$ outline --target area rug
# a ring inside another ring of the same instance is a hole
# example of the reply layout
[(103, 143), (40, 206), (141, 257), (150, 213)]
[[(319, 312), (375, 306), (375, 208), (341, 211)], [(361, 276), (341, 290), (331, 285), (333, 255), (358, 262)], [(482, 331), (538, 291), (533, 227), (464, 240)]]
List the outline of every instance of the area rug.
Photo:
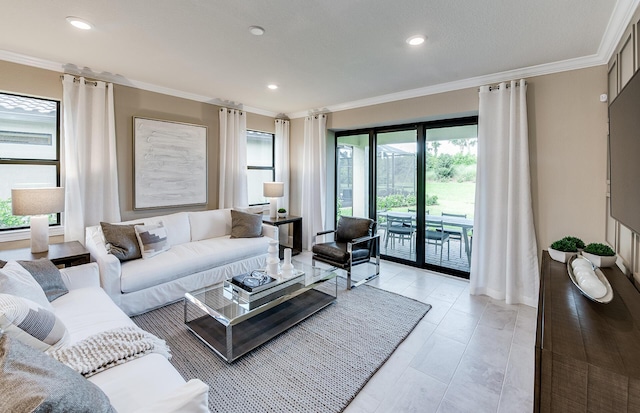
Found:
[(183, 303), (179, 302), (132, 318), (138, 326), (166, 340), (172, 351), (171, 362), (186, 380), (198, 377), (210, 386), (209, 407), (212, 412), (340, 412), (345, 408), (429, 310), (431, 306), (399, 295), (366, 285), (347, 291), (344, 280), (339, 278), (338, 301), (229, 365), (186, 329), (183, 323)]

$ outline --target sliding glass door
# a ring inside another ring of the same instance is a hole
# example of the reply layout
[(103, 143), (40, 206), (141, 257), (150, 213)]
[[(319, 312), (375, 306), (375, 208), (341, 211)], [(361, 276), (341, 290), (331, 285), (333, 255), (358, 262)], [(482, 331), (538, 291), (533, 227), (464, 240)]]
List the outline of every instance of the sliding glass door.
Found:
[(377, 221), (381, 244), (380, 251), (383, 258), (425, 268), (429, 268), (468, 278), (473, 240), (473, 216), (475, 196), (477, 117), (459, 119), (336, 133), (336, 220), (340, 215), (367, 216)]

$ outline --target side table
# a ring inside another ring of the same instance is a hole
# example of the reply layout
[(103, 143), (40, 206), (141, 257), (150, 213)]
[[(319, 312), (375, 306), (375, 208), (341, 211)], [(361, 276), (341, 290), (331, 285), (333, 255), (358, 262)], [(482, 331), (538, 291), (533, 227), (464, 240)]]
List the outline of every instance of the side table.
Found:
[[(294, 216), (288, 216), (284, 218), (274, 217), (270, 217), (267, 215), (263, 215), (262, 218), (263, 223), (278, 227), (282, 225), (289, 224), (293, 224), (292, 249), (292, 255), (296, 255), (302, 252), (302, 217)], [(280, 242), (280, 249), (279, 258), (284, 259), (284, 249), (288, 247)]]
[(54, 244), (49, 244), (49, 251), (38, 253), (32, 253), (30, 248), (26, 248), (5, 250), (0, 250), (0, 260), (6, 261), (13, 260), (36, 260), (42, 258), (48, 259), (58, 266), (69, 267), (89, 263), (90, 261), (90, 253), (80, 242), (76, 241)]

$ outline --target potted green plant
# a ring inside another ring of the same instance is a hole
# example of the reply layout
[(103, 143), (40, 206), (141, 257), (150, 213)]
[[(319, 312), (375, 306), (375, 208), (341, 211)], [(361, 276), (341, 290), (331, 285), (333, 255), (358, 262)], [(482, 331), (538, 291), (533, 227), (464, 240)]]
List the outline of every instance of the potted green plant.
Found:
[(284, 208), (279, 208), (277, 212), (279, 218), (285, 218), (287, 215), (287, 210)]
[(567, 236), (563, 238), (563, 240), (567, 240), (575, 243), (576, 247), (578, 250), (579, 251), (585, 248), (585, 243), (579, 238), (572, 236)]
[(576, 243), (576, 241), (572, 239), (574, 237), (566, 237), (552, 243), (548, 250), (549, 253), (552, 259), (563, 263), (567, 262), (570, 258), (578, 253), (578, 249)]
[(617, 257), (614, 250), (607, 245), (600, 243), (591, 243), (586, 245), (582, 252), (583, 257), (587, 259), (591, 262), (598, 267), (611, 267), (616, 263)]

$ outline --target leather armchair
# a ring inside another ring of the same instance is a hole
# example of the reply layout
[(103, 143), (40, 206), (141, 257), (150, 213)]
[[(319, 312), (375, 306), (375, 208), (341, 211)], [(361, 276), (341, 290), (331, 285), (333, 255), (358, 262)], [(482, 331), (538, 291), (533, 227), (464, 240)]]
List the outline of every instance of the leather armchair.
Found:
[[(323, 262), (338, 268), (346, 270), (347, 274), (347, 290), (360, 285), (378, 276), (380, 267), (379, 238), (377, 231), (377, 223), (373, 219), (341, 216), (336, 229), (317, 233), (317, 237), (333, 234), (334, 241), (314, 244), (312, 248), (313, 255), (312, 260), (312, 266), (317, 261)], [(371, 262), (371, 258), (375, 258), (376, 272), (352, 285), (352, 266)]]

